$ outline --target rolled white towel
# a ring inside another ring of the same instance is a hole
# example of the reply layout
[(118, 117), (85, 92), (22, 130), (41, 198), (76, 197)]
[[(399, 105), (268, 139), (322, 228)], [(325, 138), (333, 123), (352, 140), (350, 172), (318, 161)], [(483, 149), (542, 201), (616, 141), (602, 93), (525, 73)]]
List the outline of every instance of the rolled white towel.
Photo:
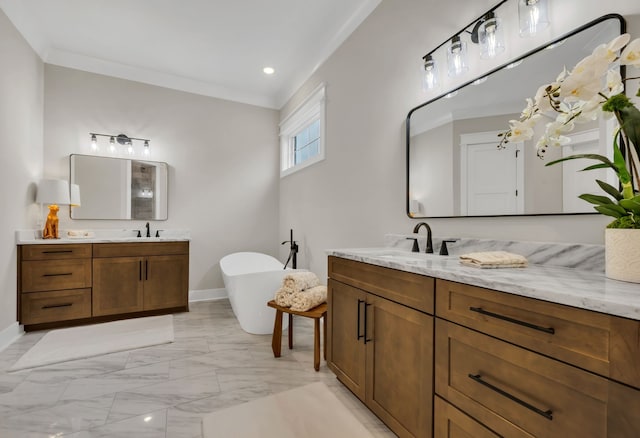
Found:
[(292, 294), (291, 299), (291, 310), (298, 311), (307, 311), (325, 302), (327, 298), (327, 286), (320, 285), (305, 290), (303, 291)]
[(283, 289), (287, 289), (293, 292), (298, 292), (320, 285), (320, 282), (318, 278), (313, 272), (304, 271), (302, 272), (296, 272), (286, 275), (283, 279)]
[(274, 300), (276, 304), (282, 307), (290, 307), (292, 303), (292, 296), (295, 294), (289, 289), (281, 288), (276, 291), (275, 295)]

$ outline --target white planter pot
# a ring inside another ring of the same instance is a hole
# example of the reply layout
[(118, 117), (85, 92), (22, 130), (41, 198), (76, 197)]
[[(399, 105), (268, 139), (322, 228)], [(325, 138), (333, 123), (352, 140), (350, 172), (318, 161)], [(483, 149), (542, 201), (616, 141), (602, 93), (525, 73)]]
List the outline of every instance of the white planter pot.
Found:
[(605, 245), (606, 275), (608, 278), (630, 282), (640, 283), (640, 229), (605, 229)]

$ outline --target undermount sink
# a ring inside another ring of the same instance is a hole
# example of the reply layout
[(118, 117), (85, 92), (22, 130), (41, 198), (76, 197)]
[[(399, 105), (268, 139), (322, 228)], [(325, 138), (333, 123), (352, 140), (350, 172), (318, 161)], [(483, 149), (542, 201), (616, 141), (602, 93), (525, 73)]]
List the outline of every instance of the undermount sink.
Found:
[(437, 254), (414, 252), (390, 249), (377, 249), (379, 250), (362, 251), (362, 255), (366, 255), (372, 257), (392, 261), (410, 263), (416, 263), (437, 260), (441, 260), (457, 258), (457, 256), (447, 255), (449, 256), (442, 256)]

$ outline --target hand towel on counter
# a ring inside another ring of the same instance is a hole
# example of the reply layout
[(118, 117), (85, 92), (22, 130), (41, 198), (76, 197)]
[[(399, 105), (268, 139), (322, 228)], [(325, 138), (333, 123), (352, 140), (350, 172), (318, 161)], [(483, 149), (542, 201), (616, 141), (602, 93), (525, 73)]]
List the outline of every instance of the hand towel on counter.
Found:
[(282, 288), (290, 290), (290, 292), (299, 292), (310, 288), (315, 287), (320, 285), (320, 279), (312, 272), (305, 271), (301, 272), (296, 272), (286, 275), (283, 280), (283, 284)]
[(307, 311), (325, 302), (327, 298), (327, 286), (319, 285), (291, 295), (291, 310), (298, 311)]
[(477, 252), (460, 255), (460, 263), (466, 266), (470, 266), (482, 268), (520, 268), (528, 266), (528, 261), (524, 256), (504, 251), (488, 251), (486, 252)]

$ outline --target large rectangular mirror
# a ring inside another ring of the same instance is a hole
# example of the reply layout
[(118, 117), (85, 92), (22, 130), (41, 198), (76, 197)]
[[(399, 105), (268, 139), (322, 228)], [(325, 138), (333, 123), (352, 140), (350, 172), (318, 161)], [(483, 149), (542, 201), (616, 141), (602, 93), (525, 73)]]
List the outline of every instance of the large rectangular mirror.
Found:
[(70, 209), (72, 219), (104, 219), (127, 220), (133, 219), (152, 220), (166, 220), (168, 216), (168, 167), (167, 163), (127, 159), (71, 154), (70, 159), (70, 183), (79, 185), (81, 194), (81, 205)]
[(595, 178), (617, 184), (615, 177), (602, 170), (600, 174), (575, 172), (585, 166), (581, 161), (570, 161), (558, 166), (544, 167), (547, 161), (576, 153), (597, 153), (608, 156), (614, 128), (612, 121), (599, 120), (590, 125), (581, 125), (571, 134), (572, 140), (569, 146), (547, 150), (546, 162), (536, 157), (535, 141), (542, 133), (537, 133), (531, 142), (511, 143), (503, 150), (496, 149), (500, 139), (497, 134), (506, 130), (511, 119), (518, 119), (528, 97), (533, 97), (539, 86), (553, 81), (566, 65), (569, 70), (597, 46), (610, 41), (624, 31), (624, 19), (618, 15), (607, 15), (586, 25), (567, 35), (481, 78), (477, 78), (458, 89), (412, 109), (407, 116), (407, 212), (410, 217), (447, 217), (594, 213), (593, 207), (576, 197), (583, 193), (599, 193)]

